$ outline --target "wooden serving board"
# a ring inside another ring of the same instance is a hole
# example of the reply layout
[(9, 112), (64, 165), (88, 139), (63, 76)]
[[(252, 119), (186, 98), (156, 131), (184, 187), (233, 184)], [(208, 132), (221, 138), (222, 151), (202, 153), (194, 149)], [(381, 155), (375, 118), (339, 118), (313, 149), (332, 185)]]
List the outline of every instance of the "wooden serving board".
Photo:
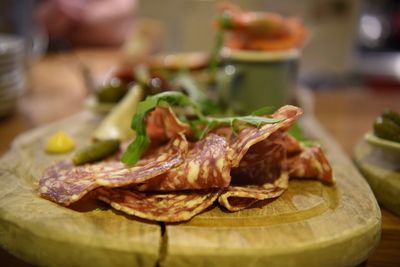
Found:
[(72, 155), (56, 156), (51, 156), (44, 153), (44, 147), (47, 137), (59, 129), (67, 132), (77, 141), (77, 145), (81, 147), (89, 142), (90, 135), (98, 119), (87, 113), (82, 113), (66, 120), (21, 135), (13, 142), (11, 151), (6, 154), (0, 161), (0, 242), (1, 246), (16, 256), (39, 266), (97, 266), (155, 266), (158, 257), (161, 238), (159, 225), (141, 222), (123, 214), (118, 213), (99, 205), (95, 207), (84, 207), (77, 211), (66, 208), (39, 197), (37, 189), (37, 183), (45, 168), (54, 162)]
[(13, 143), (12, 150), (0, 161), (0, 244), (14, 255), (41, 266), (214, 266), (354, 266), (367, 259), (379, 241), (381, 221), (380, 211), (369, 187), (342, 151), (311, 117), (303, 119), (303, 127), (314, 137), (321, 140), (334, 169), (337, 186), (329, 187), (314, 181), (291, 181), (287, 192), (275, 201), (236, 213), (227, 213), (216, 207), (201, 214), (189, 222), (178, 224), (152, 224), (105, 208), (100, 204), (75, 210), (67, 209), (37, 196), (37, 182), (44, 169), (55, 161), (71, 156), (48, 156), (42, 150), (47, 137), (56, 130), (65, 130), (78, 140), (78, 146), (88, 141), (90, 133), (98, 121), (92, 114), (82, 113), (72, 118), (22, 135)]
[(278, 199), (264, 206), (245, 210), (235, 213), (225, 213), (217, 208), (196, 217), (187, 224), (167, 225), (166, 232), (168, 244), (162, 266), (210, 266), (216, 263), (222, 266), (355, 266), (365, 260), (378, 242), (380, 237), (381, 214), (370, 188), (337, 144), (324, 131), (311, 116), (302, 120), (302, 127), (309, 135), (321, 141), (334, 170), (336, 186), (332, 187), (322, 185), (314, 181), (290, 181), (289, 190)]
[(354, 160), (371, 187), (379, 203), (384, 207), (400, 217), (400, 162), (398, 158), (391, 157), (390, 154), (385, 153), (385, 151), (375, 147), (364, 140), (360, 140), (356, 146), (354, 153)]

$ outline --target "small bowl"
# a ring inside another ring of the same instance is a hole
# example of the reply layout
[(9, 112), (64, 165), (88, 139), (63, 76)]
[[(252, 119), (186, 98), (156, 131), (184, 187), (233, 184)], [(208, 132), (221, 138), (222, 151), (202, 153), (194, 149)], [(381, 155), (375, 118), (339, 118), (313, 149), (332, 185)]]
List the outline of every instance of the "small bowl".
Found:
[(292, 102), (296, 85), (297, 79), (298, 61), (300, 57), (300, 50), (296, 49), (292, 49), (281, 51), (259, 51), (233, 50), (228, 48), (224, 48), (221, 53), (222, 58), (225, 64), (224, 70), (226, 74), (230, 76), (229, 94), (230, 105), (234, 108), (236, 112), (245, 114), (265, 106), (270, 106), (279, 107)]
[(369, 132), (365, 134), (365, 140), (372, 145), (380, 150), (385, 153), (385, 155), (389, 156), (393, 159), (400, 160), (400, 143), (380, 138), (373, 134), (373, 132)]

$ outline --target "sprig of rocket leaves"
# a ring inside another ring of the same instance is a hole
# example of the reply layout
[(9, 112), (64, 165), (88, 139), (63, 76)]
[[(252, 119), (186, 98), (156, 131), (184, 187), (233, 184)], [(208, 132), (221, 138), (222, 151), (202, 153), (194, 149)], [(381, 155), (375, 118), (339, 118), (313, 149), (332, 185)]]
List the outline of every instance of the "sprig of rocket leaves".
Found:
[(129, 145), (121, 160), (124, 164), (132, 165), (136, 164), (140, 157), (144, 153), (151, 143), (151, 141), (147, 134), (145, 122), (146, 116), (158, 106), (165, 107), (179, 107), (190, 108), (193, 112), (194, 116), (179, 116), (182, 120), (190, 125), (196, 139), (201, 139), (209, 132), (218, 127), (225, 126), (229, 126), (235, 131), (239, 130), (242, 126), (249, 125), (256, 127), (260, 127), (266, 124), (271, 124), (279, 122), (285, 119), (272, 118), (265, 116), (272, 108), (266, 107), (258, 110), (247, 116), (217, 117), (209, 117), (203, 115), (199, 106), (183, 93), (176, 91), (168, 91), (154, 95), (149, 96), (143, 101), (139, 103), (136, 113), (132, 120), (131, 127), (136, 133), (136, 137), (133, 142)]

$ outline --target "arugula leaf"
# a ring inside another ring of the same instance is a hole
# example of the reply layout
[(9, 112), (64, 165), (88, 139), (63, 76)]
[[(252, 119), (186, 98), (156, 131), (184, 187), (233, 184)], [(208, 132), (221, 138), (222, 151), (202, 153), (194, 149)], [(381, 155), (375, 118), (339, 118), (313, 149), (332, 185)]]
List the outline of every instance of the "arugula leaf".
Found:
[(283, 121), (285, 119), (272, 118), (256, 116), (249, 115), (251, 116), (247, 116), (235, 117), (233, 122), (239, 121), (237, 122), (242, 122), (258, 127), (262, 126), (262, 125), (275, 123)]
[(121, 161), (127, 164), (133, 165), (134, 164), (139, 160), (141, 156), (146, 150), (150, 144), (151, 142), (147, 135), (137, 135), (134, 141), (130, 144), (125, 152), (122, 156)]
[(143, 101), (139, 103), (136, 113), (132, 120), (131, 127), (136, 133), (136, 137), (134, 141), (129, 145), (127, 151), (122, 155), (121, 161), (127, 164), (132, 165), (136, 163), (140, 158), (140, 157), (146, 150), (150, 144), (150, 140), (147, 135), (145, 121), (147, 114), (152, 111), (158, 106), (167, 104), (173, 106), (189, 106), (193, 108), (196, 114), (200, 118), (204, 118), (196, 104), (190, 100), (187, 96), (179, 92), (169, 91), (151, 96), (149, 96)]
[(272, 124), (280, 122), (286, 119), (271, 118), (256, 116), (248, 115), (250, 116), (238, 116), (234, 117), (216, 118), (206, 118), (206, 125), (200, 137), (200, 138), (204, 137), (207, 133), (216, 128), (222, 126), (227, 126), (231, 127), (235, 130), (239, 129), (241, 125), (245, 124), (246, 125), (250, 125), (254, 126), (258, 128), (266, 124)]
[(237, 129), (244, 124), (259, 127), (266, 124), (271, 124), (279, 122), (285, 119), (280, 119), (256, 116), (252, 115), (247, 116), (225, 117), (220, 118), (214, 117), (205, 117), (200, 111), (198, 105), (181, 92), (171, 91), (167, 91), (153, 96), (149, 96), (143, 101), (139, 103), (137, 111), (132, 120), (131, 127), (136, 133), (136, 138), (128, 147), (121, 159), (125, 164), (134, 165), (149, 146), (151, 142), (147, 134), (145, 120), (148, 113), (152, 111), (158, 106), (170, 106), (191, 107), (195, 113), (197, 117), (196, 119), (186, 117), (184, 121), (188, 122), (196, 138), (201, 139), (209, 132), (214, 129), (221, 126), (228, 126)]

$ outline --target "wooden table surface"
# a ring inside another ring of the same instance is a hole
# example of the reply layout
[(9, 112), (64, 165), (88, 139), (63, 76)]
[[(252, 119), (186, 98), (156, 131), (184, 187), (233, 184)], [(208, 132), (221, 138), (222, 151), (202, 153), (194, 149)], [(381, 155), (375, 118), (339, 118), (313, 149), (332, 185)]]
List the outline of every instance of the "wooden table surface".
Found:
[[(80, 50), (80, 51), (51, 55), (30, 64), (28, 68), (28, 84), (26, 94), (20, 99), (18, 109), (15, 114), (7, 118), (0, 119), (0, 154), (6, 152), (15, 136), (24, 131), (70, 115), (80, 111), (84, 108), (84, 100), (87, 94), (85, 87), (81, 69), (82, 63), (89, 67), (94, 77), (99, 77), (108, 71), (111, 67), (116, 66), (122, 57), (118, 52), (111, 50)], [(371, 128), (371, 124), (374, 119), (384, 108), (388, 107), (400, 112), (400, 87), (396, 90), (373, 90), (365, 88), (348, 88), (325, 91), (319, 91), (315, 93), (315, 103), (314, 112), (319, 121), (332, 135), (349, 155), (352, 155), (354, 145), (363, 134)], [(368, 261), (367, 267), (400, 266), (400, 218), (382, 208), (383, 222), (382, 237), (378, 248)], [(31, 266), (18, 261), (0, 249), (0, 261), (8, 266)]]

